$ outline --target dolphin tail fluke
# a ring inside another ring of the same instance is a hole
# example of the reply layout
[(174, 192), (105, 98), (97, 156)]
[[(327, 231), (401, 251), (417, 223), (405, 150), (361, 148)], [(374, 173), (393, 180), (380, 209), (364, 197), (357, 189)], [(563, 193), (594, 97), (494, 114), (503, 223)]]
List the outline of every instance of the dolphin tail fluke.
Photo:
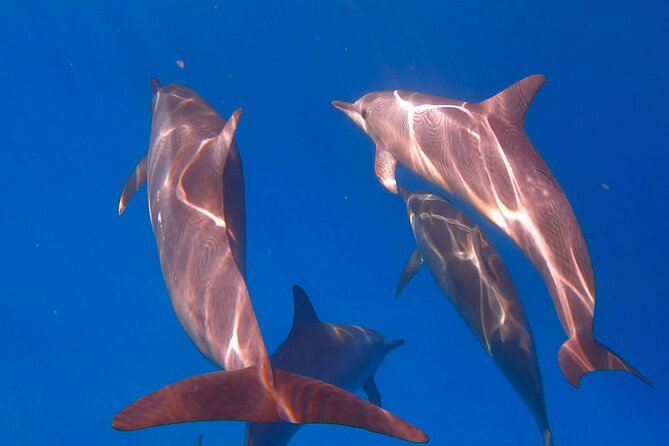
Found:
[(274, 422), (278, 420), (275, 402), (263, 385), (257, 368), (252, 367), (239, 370), (208, 373), (183, 380), (156, 391), (140, 399), (124, 409), (113, 418), (112, 425), (115, 429), (124, 431), (141, 429), (155, 426), (193, 421), (236, 420), (264, 422)]
[(124, 409), (113, 418), (112, 425), (116, 430), (129, 431), (163, 425), (195, 421), (245, 421), (269, 423), (281, 420), (292, 423), (317, 423), (336, 424), (354, 427), (414, 442), (425, 442), (429, 439), (421, 430), (386, 411), (340, 388), (317, 380), (275, 369), (274, 374), (274, 389), (264, 384), (257, 368), (250, 367), (239, 370), (208, 373), (183, 380), (156, 391), (140, 399)]
[(277, 405), (279, 416), (282, 420), (293, 423), (315, 423), (336, 424), (359, 428), (413, 442), (425, 442), (429, 439), (420, 429), (400, 419), (389, 412), (344, 390), (324, 382), (291, 373), (278, 369), (274, 369)]
[(146, 181), (147, 173), (147, 155), (145, 154), (141, 161), (137, 165), (125, 184), (119, 203), (118, 214), (122, 215), (127, 205), (135, 193), (142, 185)]
[(594, 340), (586, 341), (574, 337), (567, 340), (561, 347), (559, 353), (559, 363), (563, 373), (574, 387), (579, 387), (580, 381), (584, 374), (595, 371), (605, 371), (609, 370), (620, 371), (626, 371), (632, 374), (649, 386), (654, 387), (652, 383), (633, 367), (628, 363), (604, 345)]

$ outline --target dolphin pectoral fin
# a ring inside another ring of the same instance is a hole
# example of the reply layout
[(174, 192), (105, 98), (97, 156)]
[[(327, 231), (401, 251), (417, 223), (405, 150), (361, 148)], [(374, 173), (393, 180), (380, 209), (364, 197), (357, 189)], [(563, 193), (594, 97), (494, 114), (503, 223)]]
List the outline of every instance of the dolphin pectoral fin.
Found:
[(135, 193), (142, 185), (146, 181), (147, 173), (147, 153), (137, 165), (125, 184), (119, 203), (118, 211), (118, 215), (122, 215), (127, 205)]
[(423, 260), (418, 250), (415, 250), (405, 265), (400, 277), (397, 287), (396, 292), (396, 297), (398, 297), (408, 282), (415, 276), (422, 264)]
[(387, 411), (358, 397), (343, 389), (314, 379), (291, 373), (278, 369), (274, 369), (275, 393), (280, 419), (292, 423), (318, 423), (335, 424), (359, 428), (413, 442), (425, 442), (429, 439), (420, 429), (404, 421)]
[(373, 377), (368, 381), (364, 384), (363, 388), (370, 402), (380, 407), (382, 406), (382, 402), (380, 393)]
[(375, 161), (375, 173), (378, 179), (385, 188), (394, 194), (398, 194), (397, 184), (395, 175), (397, 160), (391, 153), (384, 149), (377, 147)]
[(278, 420), (278, 415), (273, 398), (262, 383), (258, 369), (253, 366), (242, 370), (214, 372), (186, 379), (160, 389), (140, 399), (124, 409), (113, 418), (112, 425), (117, 430), (128, 431), (162, 425), (193, 421), (233, 420), (267, 422), (274, 422)]

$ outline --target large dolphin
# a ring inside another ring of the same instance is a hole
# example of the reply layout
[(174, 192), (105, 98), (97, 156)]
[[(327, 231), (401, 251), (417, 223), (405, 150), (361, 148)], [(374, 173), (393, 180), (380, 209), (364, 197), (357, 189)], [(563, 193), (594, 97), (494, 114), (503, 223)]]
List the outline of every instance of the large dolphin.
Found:
[(173, 384), (144, 397), (117, 414), (112, 426), (123, 431), (179, 422), (205, 420), (240, 420), (266, 422), (282, 420), (294, 423), (316, 422), (348, 425), (413, 441), (426, 441), (427, 437), (418, 429), (387, 412), (337, 387), (272, 367), (254, 314), (245, 280), (245, 230), (244, 187), (241, 160), (233, 138), (240, 113), (238, 109), (226, 124), (208, 103), (193, 91), (178, 84), (163, 85), (152, 79), (153, 117), (149, 150), (130, 177), (123, 192), (119, 207), (121, 214), (136, 190), (146, 179), (148, 188), (149, 213), (158, 248), (163, 274), (173, 306), (184, 329), (203, 355), (226, 370), (198, 376)]
[(434, 194), (418, 193), (409, 194), (403, 191), (407, 211), (418, 247), (407, 263), (399, 280), (397, 296), (424, 262), (441, 289), (448, 297), (486, 351), (530, 409), (543, 436), (545, 445), (553, 444), (545, 403), (543, 386), (533, 340), (528, 321), (511, 279), (501, 258), (488, 239), (469, 217), (455, 207), (446, 199)]
[(333, 100), (333, 105), (344, 112), (372, 138), (376, 145), (375, 170), (377, 178), (391, 193), (397, 193), (395, 170), (398, 162), (421, 177), (457, 197), (469, 202), (513, 239), (541, 273), (550, 292), (562, 326), (568, 337), (559, 352), (560, 367), (570, 383), (577, 387), (583, 374), (598, 370), (625, 370), (650, 384), (636, 369), (595, 339), (593, 329), (595, 298), (594, 276), (587, 247), (575, 215), (562, 189), (524, 131), (524, 118), (534, 96), (545, 81), (544, 76), (533, 74), (481, 103), (472, 103), (419, 93), (396, 90), (369, 93), (352, 104)]
[[(403, 344), (403, 340), (390, 341), (376, 331), (357, 326), (328, 323), (324, 323), (320, 321), (308, 297), (302, 288), (296, 285), (293, 288), (294, 304), (294, 316), (292, 328), (287, 338), (271, 357), (272, 366), (283, 370), (317, 379), (354, 392), (363, 387), (371, 403), (381, 406), (381, 396), (375, 383), (374, 376), (387, 352)], [(302, 425), (278, 422), (276, 423), (249, 423), (246, 432), (246, 446), (285, 446)]]

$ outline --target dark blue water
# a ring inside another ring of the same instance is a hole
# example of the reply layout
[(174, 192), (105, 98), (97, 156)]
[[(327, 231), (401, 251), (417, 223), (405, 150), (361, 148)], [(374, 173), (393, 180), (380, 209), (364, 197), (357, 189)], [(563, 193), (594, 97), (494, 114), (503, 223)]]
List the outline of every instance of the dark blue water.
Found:
[[(390, 338), (406, 338), (406, 344), (389, 355), (376, 377), (387, 408), (424, 429), (436, 445), (541, 445), (541, 439), (529, 413), (426, 272), (421, 270), (398, 301), (393, 297), (396, 281), (415, 243), (400, 199), (386, 192), (374, 178), (372, 141), (329, 104), (332, 99), (352, 101), (368, 91), (399, 88), (424, 91), (471, 101), (482, 100), (527, 75), (541, 72), (549, 78), (528, 114), (527, 131), (569, 196), (590, 248), (597, 280), (596, 335), (656, 383), (654, 391), (623, 372), (588, 375), (579, 390), (569, 386), (558, 368), (557, 351), (564, 338), (543, 280), (516, 247), (498, 232), (486, 226), (505, 259), (527, 311), (535, 337), (556, 445), (665, 445), (669, 405), (667, 362), (667, 188), (669, 71), (669, 7), (662, 1), (534, 2), (431, 1), (241, 2), (31, 2), (6, 0), (0, 5), (2, 176), (0, 316), (0, 438), (5, 445), (189, 445), (203, 432), (206, 446), (243, 444), (243, 423), (196, 423), (124, 433), (111, 429), (111, 416), (137, 397), (176, 380), (213, 370), (190, 342), (175, 318), (163, 283), (143, 189), (121, 219), (116, 215), (118, 199), (126, 178), (147, 148), (150, 125), (150, 76), (198, 90), (225, 118), (239, 105), (245, 108), (237, 133), (247, 184), (248, 284), (268, 349), (273, 350), (288, 333), (292, 316), (291, 284), (302, 284), (323, 320), (357, 324), (379, 330)], [(290, 444), (401, 444), (397, 440), (343, 427), (305, 427)]]

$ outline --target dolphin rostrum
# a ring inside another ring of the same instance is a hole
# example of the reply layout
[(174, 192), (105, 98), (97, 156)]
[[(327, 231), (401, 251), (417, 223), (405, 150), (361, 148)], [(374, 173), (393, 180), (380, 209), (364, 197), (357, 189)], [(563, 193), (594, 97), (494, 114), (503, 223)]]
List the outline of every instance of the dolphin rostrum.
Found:
[[(372, 403), (381, 406), (381, 397), (374, 379), (374, 374), (384, 358), (387, 352), (403, 344), (403, 340), (390, 341), (376, 331), (357, 326), (328, 323), (324, 323), (320, 321), (308, 297), (302, 288), (296, 285), (293, 288), (294, 304), (294, 316), (292, 328), (287, 338), (271, 357), (272, 367), (320, 380), (351, 391), (356, 391), (362, 387)], [(302, 425), (278, 422), (276, 423), (249, 423), (246, 432), (246, 446), (285, 446)]]
[(372, 138), (376, 145), (375, 170), (377, 178), (391, 193), (397, 193), (395, 170), (398, 162), (426, 180), (455, 196), (470, 203), (514, 240), (541, 273), (552, 297), (561, 324), (568, 337), (559, 352), (560, 367), (570, 383), (577, 387), (583, 374), (598, 370), (622, 370), (630, 372), (648, 384), (653, 385), (629, 364), (595, 339), (593, 329), (595, 300), (594, 277), (588, 250), (577, 220), (564, 192), (524, 131), (524, 117), (537, 91), (545, 82), (544, 76), (533, 74), (481, 103), (471, 103), (430, 95), (397, 90), (368, 93), (352, 104), (333, 100), (333, 105), (344, 112)]
[(448, 297), (486, 351), (530, 409), (543, 436), (546, 446), (553, 444), (545, 403), (543, 386), (532, 335), (523, 307), (505, 265), (491, 243), (471, 219), (445, 199), (437, 195), (421, 193), (408, 194), (402, 190), (406, 203), (407, 211), (418, 247), (407, 263), (399, 280), (397, 296), (424, 262), (441, 289)]
[(427, 437), (418, 429), (376, 406), (334, 386), (272, 367), (255, 317), (245, 279), (245, 226), (244, 187), (241, 160), (233, 137), (241, 111), (237, 110), (226, 123), (209, 104), (192, 90), (177, 84), (162, 86), (155, 78), (151, 83), (154, 97), (152, 109), (153, 115), (149, 151), (129, 178), (122, 195), (119, 208), (121, 214), (136, 190), (146, 180), (151, 221), (158, 248), (163, 274), (175, 312), (188, 335), (205, 357), (222, 367), (224, 371), (201, 375), (175, 383), (140, 399), (117, 414), (112, 423), (118, 430), (130, 430), (172, 423), (204, 420), (287, 421), (293, 423), (331, 423), (353, 426), (412, 441), (427, 441)]

